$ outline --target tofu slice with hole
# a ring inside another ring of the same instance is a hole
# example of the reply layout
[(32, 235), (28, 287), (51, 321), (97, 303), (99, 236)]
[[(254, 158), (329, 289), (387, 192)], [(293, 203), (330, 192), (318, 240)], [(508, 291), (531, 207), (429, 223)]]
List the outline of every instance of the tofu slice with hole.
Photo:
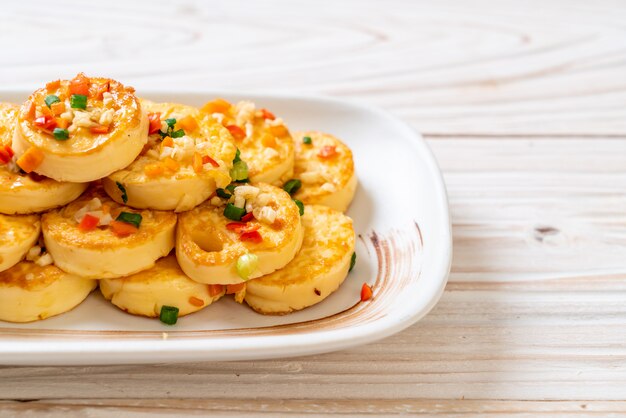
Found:
[(104, 297), (120, 309), (130, 314), (154, 318), (159, 317), (162, 306), (171, 306), (179, 309), (179, 317), (199, 311), (224, 296), (224, 287), (202, 284), (191, 280), (180, 268), (173, 254), (157, 261), (153, 268), (125, 277), (113, 279), (104, 279), (100, 281), (100, 289)]
[[(24, 214), (40, 212), (63, 205), (77, 198), (87, 187), (87, 183), (80, 183), (60, 182), (34, 173), (28, 174), (20, 170), (16, 163), (16, 155), (9, 162), (5, 163), (0, 162), (0, 213), (9, 214)], [(6, 103), (0, 103), (0, 147), (11, 147), (19, 106)]]
[(22, 261), (11, 268), (0, 273), (0, 320), (19, 323), (36, 321), (64, 313), (71, 310), (84, 301), (90, 293), (97, 285), (97, 281), (66, 273), (52, 264), (44, 266), (28, 261)]
[(25, 257), (29, 250), (37, 241), (40, 235), (41, 228), (39, 215), (6, 215), (0, 214), (0, 271), (7, 270), (19, 262)]
[[(69, 273), (97, 279), (123, 277), (153, 267), (156, 260), (168, 254), (174, 246), (175, 230), (177, 219), (176, 214), (172, 212), (145, 210), (140, 211), (121, 205), (109, 198), (100, 186), (94, 185), (83, 194), (80, 198), (61, 209), (53, 210), (42, 215), (42, 228), (45, 245), (55, 261), (56, 266)], [(117, 236), (109, 226), (103, 225), (92, 230), (82, 231), (79, 227), (78, 215), (86, 209), (95, 198), (103, 207), (97, 210), (103, 213), (107, 212), (111, 219), (116, 219), (121, 212), (140, 214), (142, 218), (139, 229), (127, 236)]]
[(324, 206), (310, 205), (305, 207), (305, 212), (302, 219), (304, 227), (304, 241), (300, 251), (291, 262), (281, 269), (270, 274), (247, 282), (245, 290), (245, 302), (256, 311), (263, 314), (287, 314), (319, 303), (339, 288), (348, 274), (355, 247), (355, 234), (352, 220), (340, 212)]
[(167, 135), (168, 126), (165, 120), (176, 120), (175, 124), (169, 129), (173, 132), (184, 132), (184, 136), (163, 140), (158, 131), (149, 135), (148, 143), (138, 158), (128, 166), (103, 179), (104, 188), (111, 198), (119, 203), (123, 203), (120, 185), (125, 189), (127, 198), (126, 205), (141, 209), (174, 210), (178, 212), (189, 210), (201, 203), (214, 193), (217, 188), (224, 188), (232, 181), (229, 174), (236, 151), (232, 137), (228, 130), (214, 120), (193, 107), (174, 103), (155, 103), (143, 100), (142, 104), (152, 119), (160, 118), (164, 131), (163, 135)]
[[(294, 178), (301, 179), (302, 187), (295, 193), (294, 198), (300, 200), (305, 204), (315, 204), (324, 205), (342, 212), (347, 210), (355, 194), (358, 182), (355, 171), (352, 152), (349, 147), (337, 138), (329, 134), (315, 131), (300, 131), (294, 133), (295, 157)], [(311, 138), (310, 145), (303, 142), (303, 137)]]
[[(142, 150), (147, 140), (148, 128), (148, 118), (132, 88), (108, 78), (88, 77), (81, 73), (71, 80), (56, 80), (35, 91), (21, 107), (18, 115), (12, 146), (18, 159), (28, 153), (29, 158), (22, 163), (24, 169), (60, 181), (81, 183), (100, 179), (130, 164)], [(52, 104), (45, 103), (48, 96), (56, 96), (63, 105), (63, 113), (56, 114)], [(56, 137), (53, 129), (65, 129), (62, 136)], [(75, 90), (76, 84), (84, 86)]]
[[(284, 266), (291, 261), (300, 248), (303, 237), (303, 230), (298, 208), (289, 195), (282, 189), (263, 183), (254, 186), (239, 186), (252, 190), (257, 189), (256, 194), (252, 191), (245, 205), (259, 216), (247, 223), (247, 228), (254, 229), (262, 239), (261, 243), (242, 239), (242, 234), (227, 225), (235, 223), (224, 216), (224, 205), (216, 206), (208, 202), (201, 205), (192, 210), (179, 214), (179, 224), (177, 229), (176, 256), (183, 271), (193, 280), (208, 284), (234, 284), (243, 283), (248, 279), (268, 274)], [(258, 264), (247, 278), (242, 278), (237, 272), (237, 261), (245, 254), (252, 254), (258, 258)], [(264, 208), (271, 208), (272, 216), (268, 216)], [(241, 205), (245, 203), (234, 202)]]
[(230, 130), (235, 142), (241, 153), (241, 158), (248, 165), (249, 178), (252, 183), (267, 183), (279, 186), (293, 176), (294, 164), (294, 148), (291, 135), (283, 120), (274, 115), (266, 109), (259, 109), (252, 101), (241, 101), (233, 105), (225, 101), (218, 99), (224, 105), (216, 109), (215, 101), (207, 103), (200, 111), (209, 114)]

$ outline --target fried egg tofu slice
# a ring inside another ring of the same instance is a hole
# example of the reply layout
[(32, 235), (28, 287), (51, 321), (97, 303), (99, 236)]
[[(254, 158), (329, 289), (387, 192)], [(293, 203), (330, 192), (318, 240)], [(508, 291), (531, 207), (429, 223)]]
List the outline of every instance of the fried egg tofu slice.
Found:
[(107, 78), (87, 77), (81, 73), (71, 80), (56, 80), (35, 91), (21, 107), (12, 143), (20, 167), (27, 172), (32, 171), (59, 181), (78, 182), (88, 182), (102, 178), (130, 164), (142, 150), (147, 140), (148, 128), (148, 118), (132, 88)]
[(183, 316), (200, 310), (223, 297), (225, 290), (223, 286), (216, 287), (196, 282), (187, 277), (180, 268), (173, 254), (158, 260), (153, 268), (126, 277), (114, 279), (104, 279), (100, 281), (100, 289), (104, 297), (116, 306), (127, 313), (154, 318), (159, 316), (162, 306), (170, 306), (179, 308), (178, 316)]
[[(342, 212), (346, 211), (355, 194), (358, 182), (354, 167), (353, 157), (351, 149), (337, 138), (329, 134), (315, 131), (294, 132), (295, 158), (294, 178), (301, 180), (302, 186), (293, 196), (307, 205), (324, 205)], [(310, 144), (303, 142), (305, 137), (310, 139)]]
[(6, 271), (0, 272), (0, 320), (10, 322), (22, 323), (40, 320), (67, 312), (81, 303), (97, 285), (97, 281), (66, 273), (53, 265), (40, 266), (30, 261), (22, 261)]
[[(89, 278), (113, 278), (125, 276), (153, 267), (156, 260), (167, 255), (174, 246), (176, 214), (170, 212), (146, 210), (139, 211), (119, 204), (108, 197), (101, 187), (95, 186), (87, 190), (79, 199), (62, 208), (42, 214), (42, 229), (46, 248), (53, 258), (56, 266), (69, 273)], [(122, 212), (141, 215), (141, 222), (139, 228), (130, 231), (129, 235), (118, 234), (115, 221)], [(93, 216), (100, 220), (101, 225), (87, 231), (81, 230), (80, 224), (87, 215)]]
[(241, 154), (241, 159), (246, 162), (250, 181), (254, 183), (267, 183), (279, 186), (293, 176), (294, 162), (294, 149), (291, 136), (282, 119), (276, 117), (266, 109), (257, 109), (254, 103), (247, 101), (241, 101), (233, 105), (222, 99), (217, 99), (202, 106), (201, 111), (211, 115), (230, 131)]
[[(214, 193), (217, 188), (225, 188), (231, 181), (229, 174), (236, 151), (232, 137), (228, 130), (211, 118), (194, 107), (171, 103), (154, 103), (143, 100), (142, 104), (148, 113), (152, 128), (147, 145), (138, 158), (129, 166), (112, 174), (102, 182), (109, 196), (118, 202), (122, 203), (119, 183), (124, 187), (128, 198), (126, 204), (131, 207), (181, 211), (189, 210), (201, 203)], [(168, 137), (168, 133), (176, 137)]]
[[(235, 223), (224, 216), (224, 206), (215, 206), (208, 201), (192, 210), (179, 215), (179, 224), (177, 230), (176, 255), (181, 268), (190, 278), (201, 283), (212, 284), (237, 284), (272, 272), (281, 268), (291, 261), (301, 246), (303, 237), (303, 230), (298, 208), (289, 195), (281, 189), (263, 182), (255, 186), (245, 185), (236, 187), (232, 198), (235, 205), (244, 206), (254, 214), (255, 219), (245, 224), (244, 230), (252, 230), (263, 239), (259, 243), (245, 239), (242, 231), (232, 227)], [(249, 276), (244, 278), (239, 275), (236, 266), (239, 258), (246, 254), (252, 254), (257, 257), (258, 263)]]
[[(21, 171), (16, 163), (17, 157), (13, 155), (12, 142), (19, 106), (6, 103), (0, 103), (0, 213), (9, 214), (23, 214), (39, 212), (63, 205), (77, 198), (86, 188), (88, 184), (82, 183), (58, 182), (52, 179), (31, 173), (30, 175)], [(5, 156), (10, 158), (7, 162), (3, 161), (3, 151)]]
[(0, 271), (7, 270), (22, 260), (26, 255), (29, 250), (37, 241), (41, 231), (39, 215), (19, 215), (11, 216), (0, 214)]
[(281, 269), (270, 274), (247, 282), (245, 292), (245, 302), (256, 311), (263, 314), (285, 314), (317, 304), (339, 288), (348, 274), (355, 245), (355, 234), (352, 220), (340, 212), (324, 206), (311, 205), (305, 207), (305, 212), (302, 218), (304, 229), (304, 241), (300, 251), (291, 262)]

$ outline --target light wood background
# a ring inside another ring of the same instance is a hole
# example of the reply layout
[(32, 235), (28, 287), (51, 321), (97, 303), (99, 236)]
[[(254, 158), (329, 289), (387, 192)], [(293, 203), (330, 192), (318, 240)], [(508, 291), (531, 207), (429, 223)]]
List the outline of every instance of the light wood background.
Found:
[(334, 1), (288, 2), (116, 1), (98, 2), (24, 0), (4, 3), (0, 12), (0, 87), (29, 86), (80, 70), (118, 78), (139, 88), (213, 88), (318, 93), (368, 102), (386, 108), (424, 133), (443, 170), (448, 187), (454, 232), (454, 259), (449, 284), (440, 303), (424, 320), (402, 333), (375, 344), (332, 354), (278, 361), (111, 367), (0, 367), (0, 417), (24, 412), (31, 416), (175, 416), (213, 414), (220, 416), (318, 416), (333, 413), (349, 416), (409, 414), (431, 416), (493, 417), (498, 416), (626, 416), (626, 1)]

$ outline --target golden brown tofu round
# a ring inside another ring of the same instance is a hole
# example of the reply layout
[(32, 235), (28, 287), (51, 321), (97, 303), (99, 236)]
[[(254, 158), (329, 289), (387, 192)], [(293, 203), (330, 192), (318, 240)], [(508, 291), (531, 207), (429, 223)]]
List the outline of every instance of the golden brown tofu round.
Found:
[(304, 232), (304, 241), (300, 251), (291, 262), (283, 268), (265, 276), (246, 282), (245, 302), (258, 312), (265, 314), (286, 314), (319, 303), (339, 288), (348, 274), (355, 245), (355, 234), (352, 220), (340, 212), (324, 206), (311, 205), (306, 207), (303, 218)]
[(103, 180), (105, 190), (117, 202), (122, 203), (118, 182), (126, 189), (128, 199), (126, 203), (130, 207), (182, 211), (189, 210), (201, 203), (214, 193), (217, 188), (225, 188), (230, 182), (229, 172), (236, 152), (232, 137), (227, 129), (210, 117), (201, 113), (194, 107), (171, 103), (154, 103), (147, 101), (141, 101), (151, 120), (151, 128), (148, 143), (138, 158), (127, 167), (115, 172)]
[(291, 136), (282, 119), (278, 118), (266, 109), (257, 109), (251, 101), (242, 101), (232, 105), (222, 99), (217, 99), (202, 106), (201, 111), (211, 115), (230, 131), (241, 154), (241, 159), (248, 165), (250, 181), (254, 183), (267, 183), (279, 186), (293, 175), (294, 164), (294, 150)]
[(19, 106), (6, 103), (0, 103), (0, 213), (9, 214), (22, 214), (39, 212), (63, 205), (77, 198), (87, 187), (87, 183), (78, 183), (60, 182), (34, 173), (28, 174), (22, 171), (16, 163), (17, 156), (13, 155), (12, 142)]
[[(248, 279), (267, 274), (286, 265), (295, 255), (302, 243), (302, 226), (298, 208), (289, 195), (280, 188), (262, 183), (255, 186), (245, 185), (236, 187), (231, 200), (235, 205), (246, 208), (254, 215), (254, 219), (245, 223), (233, 221), (224, 216), (225, 207), (213, 205), (207, 202), (190, 211), (180, 214), (177, 232), (176, 253), (180, 266), (189, 277), (198, 282), (210, 284), (234, 284), (241, 283)], [(246, 279), (237, 272), (237, 261), (245, 254), (252, 254), (258, 258), (258, 264)]]
[(97, 285), (97, 281), (80, 277), (66, 273), (53, 265), (41, 266), (29, 261), (22, 261), (8, 270), (0, 272), (0, 320), (19, 323), (40, 320), (67, 312), (81, 303)]
[[(42, 215), (42, 229), (46, 247), (54, 259), (57, 266), (67, 272), (85, 277), (102, 279), (126, 276), (153, 267), (156, 260), (168, 254), (174, 245), (175, 229), (177, 218), (175, 213), (150, 210), (137, 210), (119, 204), (108, 197), (101, 187), (96, 185), (87, 190), (80, 198), (61, 209), (51, 211)], [(136, 228), (130, 223), (117, 220), (121, 215), (132, 219), (141, 216), (140, 226)], [(97, 219), (96, 226), (85, 221), (87, 215)]]
[(148, 119), (132, 89), (108, 78), (88, 77), (81, 73), (71, 80), (59, 80), (48, 83), (46, 87), (36, 90), (22, 106), (18, 114), (18, 121), (12, 143), (13, 148), (18, 158), (17, 163), (26, 172), (32, 171), (59, 181), (86, 182), (102, 178), (130, 164), (140, 152), (147, 140)]
[(12, 216), (0, 214), (0, 271), (8, 269), (16, 264), (24, 258), (29, 250), (37, 241), (40, 235), (40, 220), (38, 215), (14, 215)]
[(179, 317), (201, 310), (221, 298), (224, 294), (224, 287), (201, 284), (188, 278), (180, 268), (173, 254), (158, 260), (154, 267), (136, 274), (116, 279), (104, 279), (100, 281), (100, 289), (104, 297), (116, 306), (127, 313), (149, 317), (159, 317), (162, 306), (171, 306), (179, 309)]
[[(302, 186), (293, 196), (305, 204), (318, 204), (327, 206), (339, 211), (345, 212), (353, 199), (357, 186), (357, 178), (354, 167), (353, 157), (350, 148), (337, 138), (329, 134), (315, 131), (294, 132), (295, 154), (294, 178), (301, 179)], [(305, 136), (307, 139), (308, 144), (304, 142)]]

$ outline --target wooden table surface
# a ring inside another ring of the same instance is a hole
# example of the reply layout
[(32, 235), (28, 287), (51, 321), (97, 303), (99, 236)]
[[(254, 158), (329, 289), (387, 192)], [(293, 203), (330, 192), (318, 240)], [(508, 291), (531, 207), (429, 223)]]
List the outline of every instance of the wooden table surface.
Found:
[(227, 416), (318, 416), (333, 413), (349, 416), (409, 414), (432, 416), (626, 416), (626, 1), (411, 1), (213, 2), (121, 1), (92, 3), (62, 0), (7, 2), (0, 13), (0, 80), (2, 87), (29, 86), (80, 71), (111, 76), (139, 88), (233, 89), (318, 93), (376, 104), (401, 117), (425, 135), (441, 166), (448, 187), (454, 235), (454, 258), (449, 283), (440, 302), (425, 319), (403, 332), (379, 342), (351, 350), (310, 357), (271, 361), (101, 367), (0, 367), (0, 417), (27, 411), (32, 416), (164, 416), (213, 414)]

